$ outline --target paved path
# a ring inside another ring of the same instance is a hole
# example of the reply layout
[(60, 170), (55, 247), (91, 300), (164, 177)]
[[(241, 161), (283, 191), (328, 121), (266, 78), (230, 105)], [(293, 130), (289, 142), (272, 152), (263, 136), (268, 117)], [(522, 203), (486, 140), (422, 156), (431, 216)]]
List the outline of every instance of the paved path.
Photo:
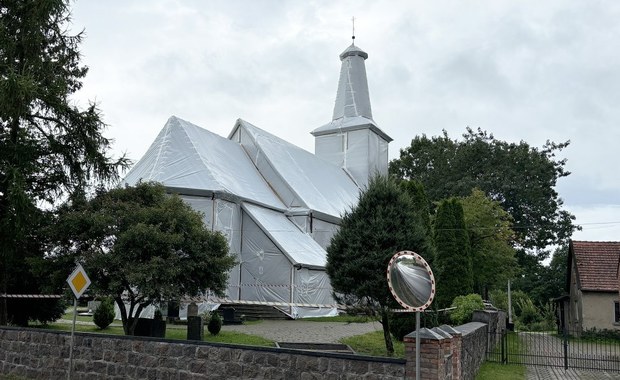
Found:
[(620, 379), (620, 374), (600, 371), (590, 371), (570, 369), (565, 371), (563, 368), (553, 367), (529, 366), (527, 368), (526, 380), (585, 380)]
[(226, 325), (221, 328), (226, 331), (236, 331), (253, 335), (257, 335), (278, 342), (295, 342), (318, 343), (337, 343), (341, 338), (364, 334), (382, 329), (382, 325), (378, 322), (356, 323), (328, 322), (315, 322), (303, 320), (279, 320), (277, 321), (265, 320), (257, 323), (238, 325)]
[[(526, 380), (588, 380), (609, 379), (620, 380), (620, 373), (590, 370), (569, 369), (564, 371), (563, 365), (564, 361), (563, 347), (563, 343), (561, 339), (555, 336), (547, 334), (531, 333), (521, 333), (526, 337), (525, 342), (527, 342), (527, 353), (536, 356), (528, 358), (530, 362), (534, 361), (537, 365), (528, 365), (526, 371)], [(596, 353), (596, 356), (584, 351), (582, 346), (577, 344), (569, 346), (568, 356), (571, 363), (585, 365), (591, 365), (593, 360), (597, 357), (601, 359), (605, 357), (608, 361), (610, 356), (615, 356), (616, 351), (610, 347), (602, 345), (593, 350), (593, 346), (589, 344), (588, 348)]]

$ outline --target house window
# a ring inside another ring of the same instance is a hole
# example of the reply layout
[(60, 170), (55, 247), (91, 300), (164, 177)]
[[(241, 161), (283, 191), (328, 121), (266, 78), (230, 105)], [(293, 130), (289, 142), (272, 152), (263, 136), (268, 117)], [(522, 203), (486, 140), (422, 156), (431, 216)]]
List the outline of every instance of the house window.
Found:
[(620, 323), (620, 301), (614, 301), (614, 322), (616, 323)]

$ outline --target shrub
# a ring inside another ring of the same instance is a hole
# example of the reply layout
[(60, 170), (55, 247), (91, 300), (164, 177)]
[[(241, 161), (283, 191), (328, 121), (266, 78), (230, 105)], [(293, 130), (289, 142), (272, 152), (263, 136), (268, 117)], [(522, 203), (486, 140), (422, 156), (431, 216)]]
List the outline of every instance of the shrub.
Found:
[(221, 329), (222, 325), (222, 320), (218, 312), (214, 311), (213, 313), (212, 311), (211, 317), (208, 324), (208, 331), (209, 331), (211, 335), (218, 335)]
[(519, 319), (522, 324), (528, 326), (542, 321), (542, 316), (541, 314), (530, 298), (518, 300), (517, 307), (519, 310)]
[(115, 314), (113, 300), (107, 297), (102, 299), (100, 304), (95, 311), (93, 315), (93, 321), (99, 329), (106, 329), (114, 320)]
[(471, 294), (464, 296), (459, 296), (455, 297), (452, 303), (452, 307), (457, 307), (450, 312), (450, 317), (453, 323), (457, 325), (460, 325), (471, 321), (473, 314), (474, 310), (484, 310), (484, 304), (482, 298), (479, 294)]
[[(406, 335), (415, 331), (416, 329), (416, 318), (415, 313), (392, 313), (389, 320), (390, 325), (389, 326), (390, 332), (398, 341), (402, 341)], [(445, 312), (439, 312), (432, 309), (428, 309), (421, 313), (420, 323), (423, 328), (431, 328), (450, 323), (449, 322), (449, 318)]]
[(594, 328), (586, 330), (582, 333), (581, 338), (585, 340), (594, 341), (606, 341), (611, 340), (620, 341), (620, 331), (616, 330), (604, 329), (599, 329)]
[(405, 335), (406, 335), (416, 330), (416, 321), (415, 314), (411, 313), (393, 313), (390, 318), (389, 325), (390, 329), (390, 333), (399, 341), (403, 341)]

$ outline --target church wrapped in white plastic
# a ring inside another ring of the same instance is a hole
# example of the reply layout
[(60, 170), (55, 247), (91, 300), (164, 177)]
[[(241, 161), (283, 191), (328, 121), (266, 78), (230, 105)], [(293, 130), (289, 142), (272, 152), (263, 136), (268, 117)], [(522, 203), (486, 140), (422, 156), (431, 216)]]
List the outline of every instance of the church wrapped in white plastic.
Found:
[(237, 120), (227, 139), (173, 115), (169, 119), (146, 153), (134, 166), (123, 181), (131, 186), (141, 180), (161, 182), (171, 193), (178, 194), (195, 209), (203, 213), (205, 224), (213, 230), (221, 232), (227, 237), (231, 253), (237, 257), (238, 264), (229, 274), (228, 286), (225, 299), (216, 299), (216, 303), (250, 303), (274, 305), (293, 318), (334, 315), (337, 311), (329, 279), (325, 271), (327, 246), (338, 228), (342, 214), (356, 204), (360, 190), (366, 186), (370, 177), (378, 173), (387, 174), (388, 144), (392, 139), (377, 126), (372, 117), (365, 65), (368, 55), (352, 43), (340, 56), (342, 63), (332, 121), (311, 132), (315, 139), (315, 154), (310, 153), (241, 119)]

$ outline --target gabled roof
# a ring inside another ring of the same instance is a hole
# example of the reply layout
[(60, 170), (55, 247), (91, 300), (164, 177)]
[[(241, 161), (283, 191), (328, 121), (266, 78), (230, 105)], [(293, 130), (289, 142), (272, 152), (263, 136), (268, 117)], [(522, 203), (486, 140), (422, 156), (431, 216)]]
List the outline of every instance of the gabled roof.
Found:
[[(245, 131), (255, 145), (258, 151), (250, 153), (252, 160), (259, 170), (266, 170), (259, 164), (259, 160), (266, 159), (269, 165), (269, 173), (265, 172), (263, 176), (269, 180), (269, 176), (273, 175), (272, 170), (279, 175), (283, 182), (302, 204), (296, 205), (298, 207), (303, 207), (338, 218), (356, 204), (359, 191), (353, 180), (349, 177), (343, 169), (325, 161), (311, 153), (271, 134), (245, 121), (239, 119), (229, 138), (233, 138), (236, 134), (238, 129)], [(277, 192), (282, 190), (280, 186), (275, 186), (271, 182), (271, 186)]]
[(270, 238), (282, 251), (290, 260), (293, 265), (298, 264), (306, 267), (315, 268), (323, 268), (326, 263), (326, 253), (318, 243), (313, 240), (311, 236), (303, 232), (291, 221), (282, 213), (246, 203), (242, 203), (242, 207)]
[(258, 172), (240, 145), (172, 115), (144, 156), (139, 160), (125, 177), (124, 182), (133, 185), (140, 180), (161, 182), (165, 186), (181, 193), (201, 195), (215, 193), (283, 210), (285, 207)]
[(577, 284), (580, 290), (585, 291), (612, 292), (618, 292), (619, 288), (618, 281), (618, 265), (620, 257), (620, 242), (600, 242), (578, 241), (571, 241), (569, 248), (569, 270), (568, 276), (570, 276), (571, 267), (576, 263)]

